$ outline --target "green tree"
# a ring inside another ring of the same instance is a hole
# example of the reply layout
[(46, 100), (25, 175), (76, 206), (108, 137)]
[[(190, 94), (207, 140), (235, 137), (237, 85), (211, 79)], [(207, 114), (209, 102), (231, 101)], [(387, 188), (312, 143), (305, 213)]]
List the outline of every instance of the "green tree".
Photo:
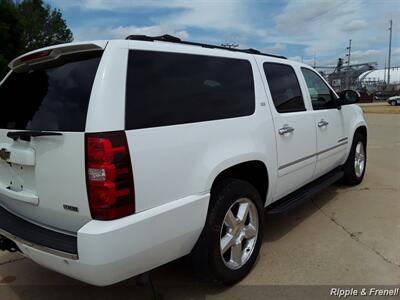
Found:
[(41, 0), (26, 0), (15, 2), (12, 0), (0, 0), (0, 79), (4, 76), (7, 71), (7, 63), (14, 58), (29, 51), (39, 48), (73, 41), (73, 35), (71, 31), (67, 26), (65, 21), (62, 17), (60, 10), (52, 8)]
[(56, 9), (51, 9), (49, 5), (44, 4), (42, 0), (25, 0), (18, 4), (17, 6), (20, 16), (21, 22), (23, 29), (22, 38), (24, 46), (24, 51), (30, 51), (39, 48), (52, 45), (69, 42), (73, 41), (73, 34), (67, 26), (65, 21), (62, 17), (60, 10)]
[(7, 69), (7, 65), (10, 60), (20, 54), (23, 49), (22, 36), (22, 29), (20, 21), (18, 12), (14, 4), (11, 0), (0, 0), (0, 80), (4, 76)]

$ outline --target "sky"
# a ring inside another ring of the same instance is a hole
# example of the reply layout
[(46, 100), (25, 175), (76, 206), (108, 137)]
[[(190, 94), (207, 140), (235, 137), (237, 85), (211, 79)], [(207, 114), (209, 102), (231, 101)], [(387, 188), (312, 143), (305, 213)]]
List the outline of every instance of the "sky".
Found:
[(46, 0), (52, 7), (60, 9), (69, 27), (73, 32), (75, 41), (124, 38), (131, 34), (159, 35), (170, 34), (191, 41), (216, 44), (226, 43), (239, 44), (240, 48), (253, 48), (269, 53), (283, 55), (291, 59), (313, 64), (315, 55), (316, 64), (320, 66), (335, 65), (339, 57), (345, 58), (349, 39), (352, 39), (351, 63), (378, 62), (379, 68), (383, 67), (388, 58), (389, 20), (393, 18), (392, 55), (392, 66), (400, 66), (400, 0), (233, 0), (229, 1), (225, 0), (146, 0)]

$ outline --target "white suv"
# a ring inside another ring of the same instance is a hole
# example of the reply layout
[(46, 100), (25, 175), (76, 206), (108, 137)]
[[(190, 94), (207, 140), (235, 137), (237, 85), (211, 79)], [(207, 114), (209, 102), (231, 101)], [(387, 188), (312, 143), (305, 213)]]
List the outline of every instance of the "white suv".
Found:
[(131, 36), (124, 40), (100, 41), (66, 44), (41, 49), (16, 58), (9, 64), (11, 71), (0, 84), (0, 246), (2, 250), (19, 251), (39, 264), (77, 279), (96, 285), (108, 285), (147, 271), (190, 253), (197, 270), (202, 274), (221, 283), (230, 284), (242, 279), (255, 263), (262, 243), (264, 207), (270, 213), (280, 213), (293, 207), (328, 185), (342, 178), (343, 182), (354, 185), (362, 181), (365, 172), (367, 128), (362, 111), (355, 103), (358, 97), (355, 91), (345, 91), (339, 97), (319, 74), (307, 65), (252, 50), (227, 49), (217, 46), (185, 42), (170, 36), (153, 37)]

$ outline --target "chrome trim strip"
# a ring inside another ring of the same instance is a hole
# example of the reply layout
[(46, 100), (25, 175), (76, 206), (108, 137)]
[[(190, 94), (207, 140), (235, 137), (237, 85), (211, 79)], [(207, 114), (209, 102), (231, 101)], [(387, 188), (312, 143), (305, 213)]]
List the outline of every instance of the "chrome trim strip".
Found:
[[(302, 158), (298, 159), (294, 161), (281, 166), (279, 166), (278, 170), (281, 170), (288, 167), (301, 162), (308, 159), (319, 155), (327, 152), (344, 145), (348, 143), (347, 141), (346, 141), (331, 147), (323, 150), (311, 155), (306, 156)], [(347, 138), (345, 139), (347, 140)], [(341, 140), (343, 140), (342, 138)]]
[(349, 139), (346, 137), (344, 138), (342, 138), (338, 140), (338, 143), (340, 143), (344, 141), (347, 141)]
[(79, 258), (77, 254), (73, 254), (50, 248), (27, 241), (12, 234), (2, 229), (0, 229), (0, 235), (2, 235), (11, 240), (15, 242), (18, 242), (28, 246), (36, 249), (42, 251), (61, 257), (73, 260), (78, 260)]
[(346, 141), (331, 147), (321, 151), (315, 154), (318, 155), (319, 155), (327, 152), (339, 147), (344, 145), (348, 143), (347, 141)]
[(298, 159), (292, 162), (286, 164), (279, 167), (278, 170), (280, 170), (288, 167), (292, 165), (296, 164), (313, 157), (317, 155), (315, 154), (311, 154), (313, 155), (309, 155), (305, 157)]

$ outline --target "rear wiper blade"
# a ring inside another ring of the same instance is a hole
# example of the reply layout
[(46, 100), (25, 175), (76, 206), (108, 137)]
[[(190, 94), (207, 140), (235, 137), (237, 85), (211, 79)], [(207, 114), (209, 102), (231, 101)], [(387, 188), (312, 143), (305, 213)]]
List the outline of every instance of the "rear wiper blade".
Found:
[(36, 131), (15, 131), (13, 132), (9, 132), (8, 131), (7, 136), (15, 141), (19, 139), (23, 140), (24, 141), (31, 141), (32, 136), (33, 137), (46, 136), (60, 136), (63, 134), (61, 133), (56, 132)]

